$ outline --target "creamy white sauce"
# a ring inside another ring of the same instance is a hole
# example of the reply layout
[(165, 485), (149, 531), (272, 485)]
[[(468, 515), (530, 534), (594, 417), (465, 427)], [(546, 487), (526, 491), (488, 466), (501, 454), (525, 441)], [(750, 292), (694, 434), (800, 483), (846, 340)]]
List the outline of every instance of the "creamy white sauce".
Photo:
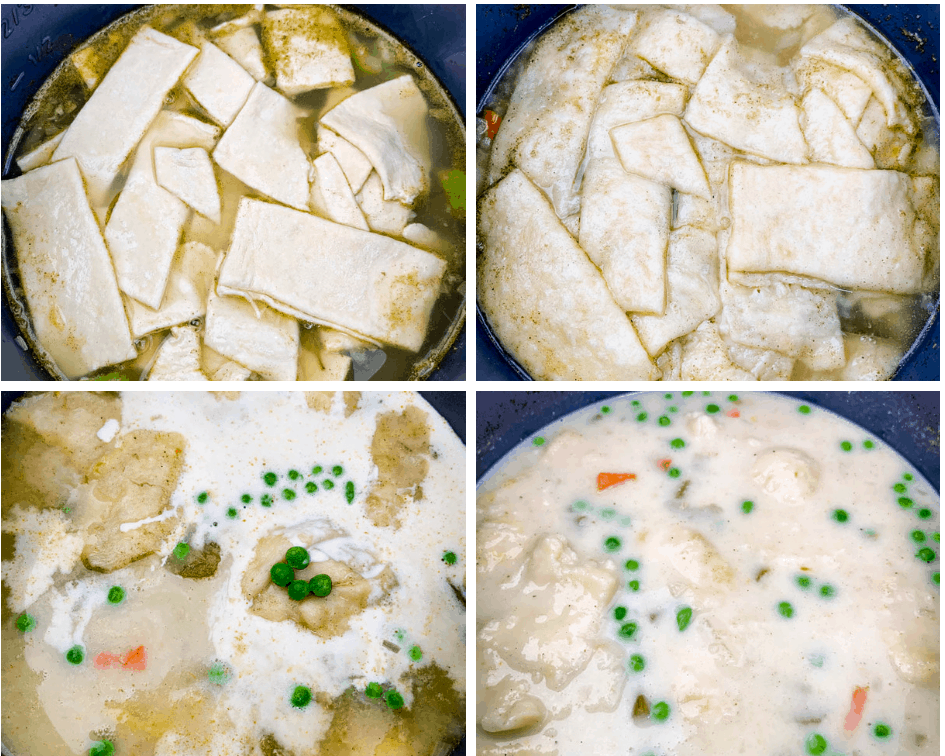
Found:
[[(27, 664), (44, 676), (39, 695), (53, 726), (75, 752), (87, 751), (89, 731), (115, 726), (114, 713), (106, 704), (157, 686), (171, 665), (189, 661), (204, 666), (223, 661), (234, 673), (218, 691), (218, 724), (234, 744), (271, 732), (284, 747), (306, 753), (324, 734), (332, 716), (315, 703), (300, 711), (288, 702), (296, 684), (336, 697), (352, 685), (361, 690), (371, 681), (391, 683), (412, 704), (406, 673), (432, 661), (447, 671), (459, 692), (465, 689), (465, 641), (462, 617), (446, 578), (460, 585), (465, 567), (464, 448), (445, 421), (415, 393), (362, 393), (358, 410), (346, 418), (340, 392), (328, 414), (308, 408), (303, 393), (245, 392), (235, 402), (198, 391), (184, 394), (129, 392), (123, 394), (121, 433), (144, 429), (175, 431), (187, 438), (183, 469), (167, 509), (157, 516), (120, 525), (123, 532), (179, 514), (181, 519), (174, 533), (164, 541), (159, 555), (166, 561), (179, 540), (198, 548), (212, 540), (220, 546), (223, 559), (213, 580), (172, 580), (178, 603), (208, 592), (205, 602), (190, 607), (204, 613), (207, 637), (164, 638), (185, 633), (174, 612), (155, 599), (147, 617), (124, 626), (121, 613), (149, 600), (148, 589), (169, 590), (164, 570), (140, 562), (106, 575), (85, 574), (62, 591), (51, 589), (29, 609), (43, 631), (25, 635)], [(387, 600), (353, 616), (347, 633), (325, 640), (290, 621), (272, 622), (250, 613), (241, 582), (259, 539), (282, 529), (293, 544), (316, 544), (313, 560), (337, 559), (369, 579), (389, 564), (399, 583)], [(378, 471), (369, 452), (378, 414), (417, 404), (426, 414), (432, 452), (422, 500), (405, 507), (401, 528), (377, 528), (365, 515), (364, 502)], [(100, 652), (133, 647), (141, 643), (149, 649), (148, 671), (113, 690), (95, 676), (122, 674), (122, 670), (95, 671), (91, 659)], [(86, 648), (86, 662), (78, 668), (67, 664), (62, 654), (76, 643)], [(130, 595), (121, 606), (104, 601), (110, 585), (123, 585)], [(322, 485), (334, 464), (345, 468), (330, 491)], [(41, 587), (45, 589), (57, 564), (54, 552), (38, 552), (51, 561)], [(278, 485), (268, 489), (261, 476), (269, 470), (279, 473)], [(412, 662), (406, 651), (416, 644), (423, 652), (422, 662)], [(64, 694), (83, 699), (82, 707), (62, 706)], [(355, 500), (346, 503), (344, 482), (355, 482)], [(445, 551), (454, 551), (458, 562), (448, 566), (441, 560)], [(307, 495), (303, 483), (316, 479), (319, 492)], [(291, 468), (305, 476), (295, 484), (286, 477)], [(264, 492), (275, 498), (271, 508), (259, 505)], [(298, 494), (289, 502), (279, 494), (287, 486)], [(381, 644), (386, 640), (398, 643), (401, 652), (393, 653)], [(172, 735), (161, 752), (176, 752)], [(317, 479), (309, 474), (315, 464), (325, 467)], [(253, 502), (244, 505), (240, 497), (248, 492)], [(226, 516), (230, 506), (238, 509), (236, 518)], [(197, 503), (201, 492), (209, 494), (205, 503)], [(174, 658), (159, 659), (162, 649)]]
[[(481, 756), (510, 752), (536, 754), (622, 753), (668, 755), (805, 753), (807, 738), (824, 737), (827, 753), (939, 753), (938, 637), (939, 506), (937, 493), (907, 462), (869, 433), (814, 406), (805, 414), (793, 400), (755, 394), (675, 394), (621, 396), (560, 420), (520, 446), (481, 487), (477, 510), (478, 752)], [(666, 721), (631, 716), (639, 695), (670, 707)], [(844, 725), (856, 687), (868, 689), (860, 723), (849, 733)], [(603, 472), (636, 474), (636, 478), (598, 491), (597, 476)], [(551, 569), (541, 552), (560, 540), (565, 548)], [(676, 612), (690, 607), (692, 621), (680, 632)], [(621, 626), (636, 623), (632, 639), (620, 637)], [(644, 669), (631, 670), (631, 655), (643, 656)], [(921, 547), (933, 550), (930, 564), (917, 557)], [(880, 722), (891, 729), (885, 738), (874, 733)], [(789, 602), (791, 617), (781, 616), (781, 602)], [(806, 590), (796, 582), (801, 575), (811, 579)], [(834, 590), (832, 598), (820, 595), (825, 584)], [(840, 523), (833, 513), (842, 509), (848, 517)]]

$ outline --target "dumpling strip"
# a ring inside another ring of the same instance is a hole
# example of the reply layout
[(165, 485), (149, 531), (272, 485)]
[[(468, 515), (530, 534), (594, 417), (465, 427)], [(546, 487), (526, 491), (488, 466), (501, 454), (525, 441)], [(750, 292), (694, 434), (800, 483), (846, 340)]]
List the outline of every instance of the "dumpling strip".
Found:
[(36, 337), (68, 379), (75, 379), (107, 365), (126, 361), (136, 356), (114, 271), (101, 231), (90, 206), (76, 159), (69, 158), (31, 171), (17, 178), (2, 182), (2, 204), (12, 231), (19, 272)]
[(364, 338), (415, 352), (421, 347), (446, 264), (442, 259), (389, 237), (357, 229), (269, 203), (246, 198), (241, 201), (230, 248), (220, 270), (219, 294), (235, 294), (265, 301), (276, 309), (299, 318), (357, 334)]
[(479, 225), (485, 248), (478, 262), (479, 300), (498, 338), (535, 379), (558, 380), (651, 380), (657, 375), (625, 312), (614, 302), (602, 276), (560, 221), (543, 193), (520, 170), (515, 170), (485, 194), (479, 206)]
[(695, 84), (700, 78), (720, 43), (720, 37), (711, 27), (689, 14), (673, 10), (653, 10), (632, 40), (632, 48), (635, 54), (662, 72), (689, 85)]

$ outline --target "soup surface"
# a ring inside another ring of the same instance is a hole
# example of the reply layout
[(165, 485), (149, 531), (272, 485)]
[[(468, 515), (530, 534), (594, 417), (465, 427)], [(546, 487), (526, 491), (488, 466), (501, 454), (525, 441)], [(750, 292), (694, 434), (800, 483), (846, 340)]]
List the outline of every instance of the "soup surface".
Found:
[(482, 756), (516, 753), (542, 754), (619, 753), (685, 756), (707, 754), (939, 754), (939, 502), (937, 494), (904, 459), (860, 428), (818, 408), (773, 395), (685, 393), (622, 396), (568, 416), (522, 443), (480, 487), (477, 506), (477, 752)]
[(889, 47), (853, 15), (832, 6), (594, 5), (563, 15), (513, 65), (496, 85), (478, 124), (478, 303), (496, 338), (524, 372), (535, 379), (738, 380), (888, 380), (937, 307), (939, 278), (939, 127), (922, 89)]
[(7, 292), (22, 330), (46, 368), (57, 377), (107, 376), (159, 380), (317, 380), (426, 378), (434, 369), (462, 328), (464, 262), (465, 166), (463, 124), (451, 100), (423, 63), (390, 35), (352, 11), (321, 6), (206, 6), (153, 6), (122, 17), (81, 46), (60, 65), (27, 110), (13, 146), (17, 176), (3, 183), (3, 204), (10, 231), (5, 263)]
[(240, 755), (447, 754), (465, 730), (464, 448), (444, 420), (416, 395), (363, 393), (75, 393), (34, 395), (15, 403), (3, 420), (3, 743), (14, 754)]

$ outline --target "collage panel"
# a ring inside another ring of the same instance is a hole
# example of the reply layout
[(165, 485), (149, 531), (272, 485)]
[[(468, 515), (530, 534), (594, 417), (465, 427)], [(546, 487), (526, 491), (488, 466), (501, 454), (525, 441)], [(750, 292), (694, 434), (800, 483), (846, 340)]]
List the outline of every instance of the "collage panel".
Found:
[(465, 753), (466, 394), (462, 392), (73, 392), (4, 392), (2, 428), (2, 748), (4, 756), (87, 754), (94, 756), (303, 756)]
[(737, 392), (479, 392), (477, 396), (476, 751), (478, 755), (628, 753), (637, 756), (679, 756), (732, 753), (940, 753), (939, 689), (940, 485), (940, 392)]
[(3, 91), (3, 376), (5, 380), (301, 381), (465, 379), (466, 176), (466, 5), (156, 5), (10, 5), (3, 13), (3, 66), (11, 83)]
[(505, 5), (477, 4), (477, 374), (481, 380), (716, 381), (939, 380), (939, 5)]

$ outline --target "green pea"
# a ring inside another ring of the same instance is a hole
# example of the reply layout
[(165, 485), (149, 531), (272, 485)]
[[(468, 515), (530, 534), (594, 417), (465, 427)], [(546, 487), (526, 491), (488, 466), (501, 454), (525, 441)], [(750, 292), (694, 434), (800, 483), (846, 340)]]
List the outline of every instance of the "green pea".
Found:
[(628, 640), (633, 638), (638, 628), (637, 624), (633, 622), (629, 622), (622, 625), (617, 633), (620, 637)]
[(815, 733), (808, 736), (805, 742), (807, 753), (813, 756), (817, 756), (824, 753), (827, 748), (827, 742), (824, 737)]
[(580, 500), (572, 504), (572, 508), (577, 511), (582, 511), (587, 510), (589, 506), (587, 502)]
[(295, 570), (301, 570), (306, 568), (310, 562), (310, 556), (308, 552), (304, 547), (294, 546), (288, 549), (285, 556), (286, 563)]
[(352, 503), (355, 497), (355, 487), (353, 481), (347, 481), (345, 485), (345, 495), (347, 503), (350, 504)]
[(640, 582), (637, 580), (632, 580), (628, 582), (628, 588), (633, 592), (639, 591), (640, 586)]
[(632, 400), (634, 401), (631, 401), (631, 406), (636, 407), (640, 406), (640, 402), (636, 400)]
[(333, 466), (331, 471), (333, 476), (338, 477), (342, 475), (344, 471), (342, 466), (338, 465)]
[(621, 542), (619, 538), (612, 536), (605, 539), (604, 543), (604, 547), (605, 551), (611, 552), (618, 551), (621, 547)]
[(928, 563), (934, 560), (936, 555), (933, 549), (925, 547), (916, 552), (915, 556), (925, 562)]
[(820, 589), (820, 593), (821, 597), (826, 598), (830, 598), (834, 597), (836, 593), (836, 589), (832, 586), (828, 584), (823, 584)]
[(263, 479), (264, 483), (269, 487), (273, 487), (277, 481), (278, 477), (276, 473), (270, 471), (263, 474)]
[(316, 493), (318, 489), (316, 483), (312, 481), (308, 481), (305, 485), (305, 489), (308, 494), (312, 494)]
[(273, 501), (272, 497), (268, 494), (263, 494), (261, 497), (260, 502), (263, 507), (271, 507)]
[(325, 479), (322, 484), (323, 488), (327, 490), (330, 490), (334, 488), (334, 482), (329, 479)]
[(799, 587), (805, 590), (809, 588), (812, 582), (810, 578), (804, 575), (800, 575), (795, 578), (796, 583)]
[(707, 413), (712, 414), (718, 413), (720, 411), (720, 407), (715, 404), (710, 404), (706, 406)]
[(678, 410), (679, 409), (675, 406), (671, 406), (667, 408), (670, 413), (676, 413)]
[(704, 396), (710, 396), (712, 392), (708, 391), (703, 391), (702, 394)]
[(209, 496), (208, 492), (203, 491), (196, 496), (196, 500), (198, 504), (204, 504), (208, 500)]
[(77, 665), (81, 664), (84, 659), (84, 649), (79, 645), (75, 645), (66, 652), (65, 657), (70, 664)]
[(659, 426), (667, 426), (671, 424), (671, 421), (669, 417), (664, 415), (659, 417), (658, 422)]
[(691, 607), (686, 606), (678, 610), (676, 616), (677, 625), (680, 632), (685, 631), (690, 624), (693, 612)]
[(648, 414), (645, 412), (641, 412), (636, 416), (636, 420), (639, 422), (644, 422), (648, 419)]
[(602, 414), (606, 414), (610, 413), (611, 409), (610, 407), (606, 405), (601, 408), (601, 412)]
[(924, 519), (929, 519), (932, 515), (932, 511), (926, 508), (924, 508), (919, 510), (917, 514), (919, 518)]
[(289, 598), (294, 601), (302, 601), (309, 594), (309, 585), (307, 581), (301, 580), (294, 580), (289, 583), (287, 589)]
[(237, 517), (238, 513), (236, 509), (232, 507), (231, 507), (227, 509), (226, 516), (231, 519), (235, 519)]
[(291, 705), (295, 708), (301, 709), (306, 707), (311, 702), (312, 696), (311, 690), (305, 686), (300, 685), (296, 686), (290, 698)]
[(664, 395), (664, 399), (669, 400), (673, 398), (673, 394), (671, 393), (665, 393)]
[(848, 522), (849, 516), (848, 511), (841, 509), (837, 509), (833, 511), (832, 516), (834, 520), (840, 523)]
[(680, 469), (675, 467), (671, 467), (668, 472), (668, 476), (674, 479), (680, 477), (681, 473)]
[(181, 561), (185, 560), (189, 554), (190, 548), (189, 544), (183, 542), (179, 542), (173, 550), (173, 556), (177, 559)]
[(108, 602), (112, 604), (119, 604), (125, 599), (125, 590), (121, 587), (116, 585), (111, 587), (108, 592), (107, 597)]
[(873, 731), (875, 736), (882, 739), (889, 737), (891, 733), (891, 728), (887, 725), (883, 723), (877, 723), (874, 727)]
[(208, 679), (211, 684), (218, 685), (223, 685), (229, 680), (230, 674), (229, 670), (224, 663), (217, 661), (212, 664), (208, 669)]
[(27, 633), (36, 628), (36, 618), (29, 614), (24, 612), (17, 617), (16, 624), (17, 629), (22, 633)]
[(544, 437), (538, 436), (533, 439), (533, 445), (537, 447), (544, 445), (545, 441)]
[(457, 555), (451, 551), (447, 551), (443, 553), (442, 561), (448, 565), (454, 565), (457, 561)]
[(635, 672), (641, 672), (645, 667), (645, 659), (641, 655), (635, 654), (630, 656), (629, 665), (630, 669)]
[(913, 530), (910, 535), (911, 539), (916, 543), (924, 543), (926, 540), (926, 535), (923, 531), (919, 530)]
[(616, 514), (616, 510), (612, 508), (605, 508), (600, 511), (600, 515), (602, 519), (610, 520), (614, 518)]
[(735, 402), (739, 399), (737, 395), (732, 394), (728, 396), (728, 400), (732, 402)]
[(746, 514), (751, 513), (754, 507), (754, 503), (750, 500), (742, 501), (741, 507), (742, 511)]
[(288, 477), (292, 480), (298, 480), (301, 476), (300, 472), (296, 470), (292, 469), (288, 471)]
[(804, 414), (810, 414), (811, 410), (810, 406), (804, 405), (800, 405), (798, 408), (799, 413)]
[(286, 488), (287, 489), (283, 489), (282, 494), (283, 498), (288, 501), (294, 500), (296, 494), (294, 490)]
[(873, 449), (875, 446), (874, 442), (870, 440), (867, 440), (863, 441), (863, 447), (868, 450)]
[(940, 572), (936, 572), (932, 574), (932, 579), (935, 584), (938, 585), (940, 584)]
[(626, 617), (627, 613), (626, 607), (620, 606), (616, 606), (613, 611), (614, 617), (617, 621), (622, 621)]
[(380, 698), (383, 694), (380, 684), (376, 682), (372, 682), (367, 685), (365, 689), (365, 695), (370, 698), (375, 699)]
[(629, 559), (625, 564), (625, 568), (630, 571), (634, 571), (638, 569), (640, 565), (638, 561), (633, 559)]
[(680, 438), (676, 438), (671, 441), (670, 444), (673, 449), (681, 449), (685, 447), (685, 441)]
[(252, 499), (251, 495), (247, 493), (244, 493), (241, 497), (241, 501), (245, 504), (251, 503)]
[(404, 705), (404, 699), (402, 695), (393, 689), (386, 694), (386, 703), (390, 709), (395, 710), (402, 708)]
[(683, 397), (688, 397), (693, 395), (695, 393), (692, 391), (683, 391), (682, 394)]
[(853, 444), (849, 441), (845, 440), (840, 443), (840, 447), (843, 451), (848, 452), (852, 450)]
[(331, 593), (332, 587), (332, 581), (329, 575), (325, 574), (314, 575), (309, 582), (308, 586), (310, 591), (316, 596), (321, 597), (326, 597)]
[(907, 490), (907, 486), (902, 483), (897, 483), (893, 485), (893, 490), (898, 493), (905, 493)]
[(112, 756), (115, 752), (115, 748), (112, 742), (106, 739), (93, 742), (89, 750), (89, 756)]
[(271, 567), (270, 572), (270, 576), (273, 583), (281, 587), (285, 587), (289, 585), (294, 577), (294, 571), (289, 565), (283, 562), (279, 562)]
[(786, 618), (790, 618), (793, 616), (794, 610), (791, 604), (787, 601), (783, 601), (778, 604), (778, 610), (781, 615)]
[(912, 477), (914, 476), (909, 473), (904, 473), (903, 475), (903, 479), (907, 481), (911, 481), (915, 478)]
[(913, 500), (907, 497), (901, 497), (897, 500), (900, 507), (905, 508), (911, 508), (914, 504)]
[(932, 534), (932, 539), (936, 542), (940, 542), (940, 532), (936, 532)]
[(317, 465), (313, 467), (312, 472), (312, 476), (316, 476), (322, 473), (323, 469), (323, 467), (319, 465)]
[(662, 701), (655, 703), (651, 710), (651, 717), (657, 721), (661, 722), (666, 720), (670, 714), (670, 708), (667, 702)]
[(410, 648), (408, 652), (408, 655), (412, 661), (417, 662), (421, 660), (423, 655), (420, 647), (415, 645)]

